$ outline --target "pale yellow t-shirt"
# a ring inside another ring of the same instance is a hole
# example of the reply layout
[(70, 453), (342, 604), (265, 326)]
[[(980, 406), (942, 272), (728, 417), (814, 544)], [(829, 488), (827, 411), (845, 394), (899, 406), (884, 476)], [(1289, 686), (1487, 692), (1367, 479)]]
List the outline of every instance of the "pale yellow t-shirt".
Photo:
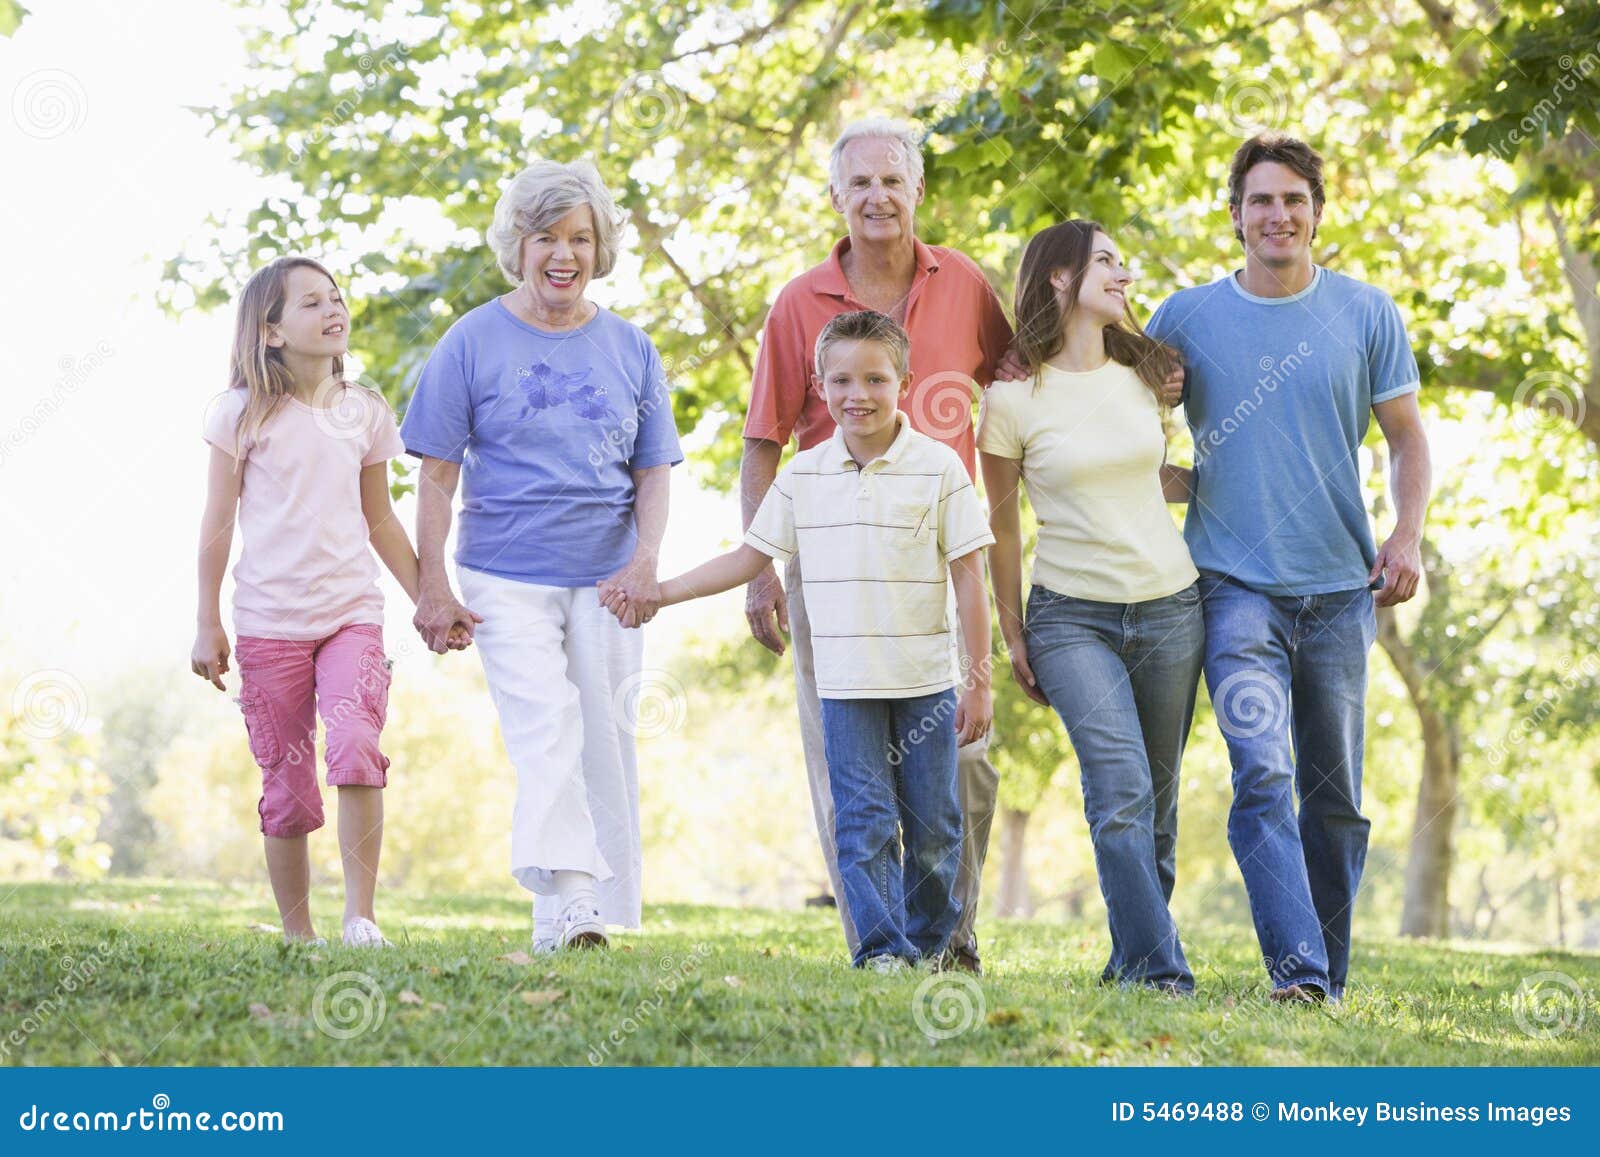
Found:
[(1060, 594), (1099, 602), (1132, 603), (1170, 596), (1195, 582), (1198, 573), (1161, 493), (1159, 469), (1164, 460), (1165, 444), (1158, 403), (1131, 368), (1109, 361), (1097, 370), (1073, 373), (1046, 367), (1036, 392), (1034, 380), (996, 382), (983, 392), (977, 444), (981, 452), (1019, 461), (1028, 496), (1039, 521), (1038, 545), (1032, 582)]

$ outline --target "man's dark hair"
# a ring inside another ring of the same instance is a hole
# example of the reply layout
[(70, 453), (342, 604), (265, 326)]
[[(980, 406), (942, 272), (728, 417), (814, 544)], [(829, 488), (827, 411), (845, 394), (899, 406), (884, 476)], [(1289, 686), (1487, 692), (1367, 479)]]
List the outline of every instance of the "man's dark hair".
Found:
[[(1255, 136), (1241, 145), (1234, 155), (1230, 168), (1228, 182), (1228, 200), (1231, 209), (1241, 209), (1246, 175), (1260, 163), (1278, 163), (1288, 168), (1309, 182), (1314, 212), (1320, 212), (1325, 203), (1325, 194), (1322, 157), (1308, 144), (1285, 134), (1269, 133)], [(1242, 241), (1242, 235), (1236, 229), (1236, 237)]]

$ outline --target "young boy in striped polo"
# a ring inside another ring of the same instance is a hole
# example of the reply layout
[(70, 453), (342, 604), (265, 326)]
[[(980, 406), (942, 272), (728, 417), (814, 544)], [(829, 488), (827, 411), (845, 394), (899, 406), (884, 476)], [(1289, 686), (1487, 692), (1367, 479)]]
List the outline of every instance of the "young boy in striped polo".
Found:
[[(838, 427), (829, 441), (796, 454), (773, 483), (741, 546), (661, 585), (661, 606), (711, 595), (746, 584), (774, 559), (802, 558), (829, 775), (835, 810), (834, 836), (845, 899), (860, 942), (853, 963), (889, 973), (924, 960), (938, 967), (961, 909), (953, 894), (962, 837), (956, 749), (986, 733), (993, 717), (988, 661), (963, 672), (959, 695), (953, 686), (946, 589), (952, 585), (968, 655), (990, 655), (990, 614), (979, 552), (994, 541), (964, 466), (952, 449), (913, 430), (897, 406), (910, 389), (909, 340), (903, 328), (881, 313), (863, 311), (838, 315), (818, 335), (813, 382)], [(623, 592), (602, 582), (601, 599), (621, 619), (628, 613)]]

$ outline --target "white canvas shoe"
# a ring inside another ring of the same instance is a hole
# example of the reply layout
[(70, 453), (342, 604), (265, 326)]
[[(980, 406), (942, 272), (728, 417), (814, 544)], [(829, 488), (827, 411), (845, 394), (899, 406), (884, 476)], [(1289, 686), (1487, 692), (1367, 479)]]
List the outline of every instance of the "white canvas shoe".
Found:
[(598, 909), (590, 902), (580, 900), (568, 905), (563, 913), (560, 943), (562, 948), (606, 948), (609, 944)]

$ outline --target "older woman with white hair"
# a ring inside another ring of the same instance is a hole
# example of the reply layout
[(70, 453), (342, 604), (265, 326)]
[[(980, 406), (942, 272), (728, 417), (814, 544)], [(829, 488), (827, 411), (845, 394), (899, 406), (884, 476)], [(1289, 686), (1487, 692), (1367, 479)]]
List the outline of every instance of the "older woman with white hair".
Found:
[[(607, 945), (606, 926), (639, 926), (641, 852), (635, 744), (625, 708), (642, 665), (642, 632), (626, 630), (597, 600), (597, 582), (609, 579), (627, 594), (629, 626), (651, 619), (659, 603), (656, 556), (667, 519), (669, 468), (682, 460), (660, 356), (643, 331), (585, 296), (590, 280), (608, 275), (616, 261), (620, 227), (613, 201), (592, 164), (540, 161), (513, 177), (497, 204), (487, 241), (513, 289), (465, 313), (439, 341), (423, 370), (400, 429), (407, 451), (422, 460), (417, 531), (422, 577), (415, 626), (436, 653), (476, 641), (518, 784), (512, 824), (512, 873), (532, 894), (535, 950)], [(463, 492), (455, 560), (464, 604), (452, 591), (442, 557), (458, 481)]]

